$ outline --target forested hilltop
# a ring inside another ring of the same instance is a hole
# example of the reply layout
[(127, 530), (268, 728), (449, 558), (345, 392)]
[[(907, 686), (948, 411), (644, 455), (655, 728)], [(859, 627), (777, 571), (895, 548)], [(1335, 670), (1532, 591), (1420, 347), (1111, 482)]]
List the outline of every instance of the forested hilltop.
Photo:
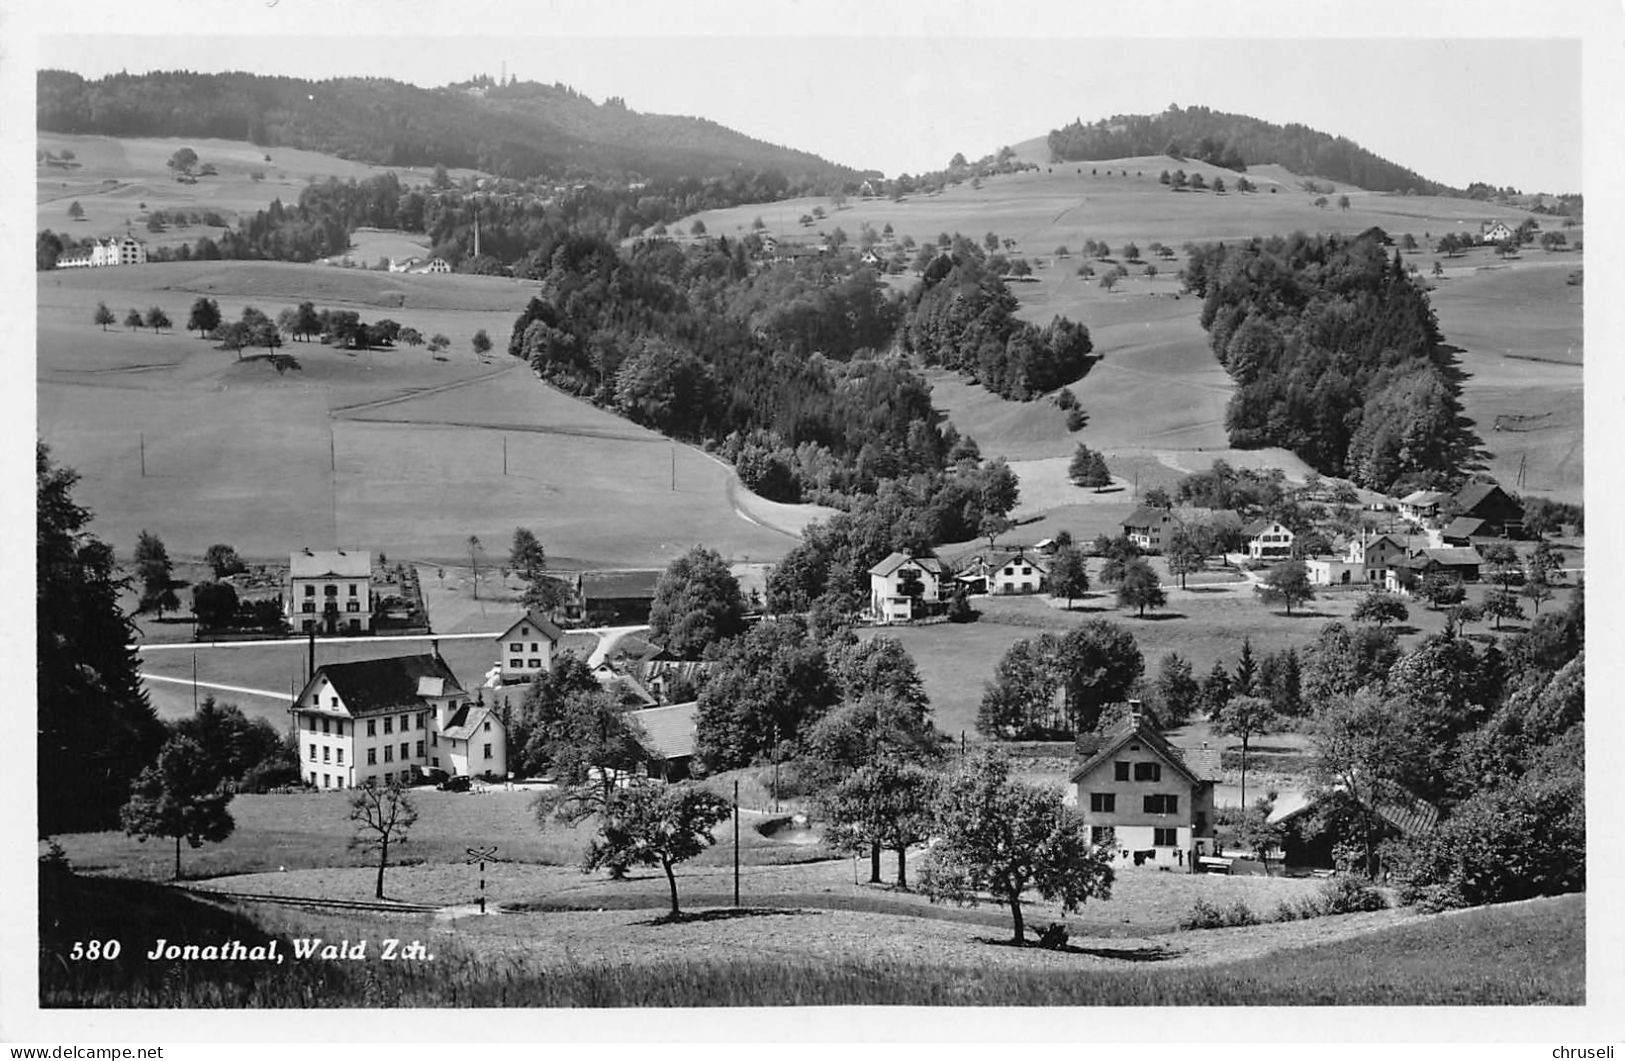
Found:
[(1209, 334), (1212, 350), (1238, 385), (1225, 414), (1231, 444), (1244, 448), (1279, 446), (1288, 448), (1324, 474), (1347, 478), (1384, 492), (1459, 484), (1475, 468), (1480, 442), (1462, 413), (1460, 372), (1438, 329), (1425, 290), (1397, 253), (1390, 260), (1380, 238), (1367, 233), (1355, 238), (1295, 235), (1258, 239), (1242, 245), (1209, 244), (1192, 248), (1185, 274), (1186, 288), (1205, 298), (1200, 321)]
[(319, 81), (238, 73), (208, 74), (179, 71), (110, 75), (93, 82), (68, 71), (44, 70), (37, 75), (37, 129), (47, 132), (117, 136), (211, 137), (311, 150), (378, 165), (468, 167), (507, 177), (712, 176), (743, 168), (775, 170), (790, 178), (827, 180), (833, 188), (857, 173), (811, 154), (761, 142), (704, 119), (636, 113), (615, 98), (600, 104), (565, 86), (481, 78), (429, 90), (389, 79), (344, 78)]
[(1344, 137), (1338, 137), (1295, 123), (1278, 125), (1255, 118), (1198, 107), (1180, 108), (1174, 104), (1158, 115), (1118, 115), (1086, 125), (1081, 119), (1047, 134), (1052, 156), (1059, 161), (1099, 160), (1161, 154), (1194, 159), (1243, 172), (1248, 165), (1277, 163), (1297, 174), (1350, 183), (1371, 191), (1411, 192), (1422, 195), (1451, 195), (1458, 191), (1380, 157)]

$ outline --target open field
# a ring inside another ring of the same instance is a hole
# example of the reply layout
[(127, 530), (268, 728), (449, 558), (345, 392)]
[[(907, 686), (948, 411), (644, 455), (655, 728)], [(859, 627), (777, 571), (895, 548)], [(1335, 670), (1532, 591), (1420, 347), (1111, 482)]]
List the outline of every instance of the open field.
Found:
[[(367, 165), (319, 153), (283, 147), (262, 148), (247, 142), (204, 138), (120, 138), (39, 132), (36, 147), (57, 154), (70, 149), (77, 167), (36, 166), (37, 229), (47, 228), (79, 238), (123, 235), (128, 227), (153, 247), (194, 242), (203, 235), (218, 237), (221, 230), (201, 226), (171, 227), (164, 233), (149, 233), (145, 224), (150, 210), (217, 211), (230, 226), (241, 216), (267, 208), (275, 198), (294, 205), (306, 184), (330, 178), (363, 180), (386, 172), (396, 172), (405, 186), (427, 185), (431, 170)], [(199, 156), (199, 165), (214, 164), (219, 175), (199, 178), (195, 185), (177, 182), (167, 163), (175, 151), (190, 146)], [(84, 220), (73, 222), (66, 211), (75, 200), (86, 210)], [(450, 170), (453, 179), (479, 174), (471, 170)], [(250, 174), (263, 173), (257, 182)]]
[[(1406, 255), (1428, 276), (1435, 257), (1425, 236), (1474, 231), (1482, 220), (1504, 219), (1515, 225), (1529, 215), (1521, 211), (1466, 199), (1373, 193), (1343, 185), (1350, 209), (1317, 208), (1295, 176), (1277, 166), (1257, 166), (1245, 174), (1263, 190), (1250, 194), (1174, 193), (1156, 181), (1158, 172), (1176, 167), (1233, 182), (1234, 173), (1159, 156), (1094, 163), (1054, 164), (1040, 171), (985, 179), (978, 190), (965, 183), (932, 196), (851, 200), (840, 210), (823, 198), (744, 206), (699, 214), (711, 235), (743, 235), (757, 216), (777, 236), (810, 238), (839, 226), (854, 240), (864, 222), (925, 243), (957, 230), (979, 241), (988, 230), (1018, 242), (1012, 253), (1034, 260), (1036, 282), (1013, 284), (1024, 318), (1041, 324), (1061, 314), (1088, 325), (1102, 361), (1072, 386), (1090, 420), (1078, 433), (1067, 432), (1063, 412), (1048, 402), (1011, 403), (944, 375), (934, 378), (937, 405), (986, 452), (1022, 462), (1068, 456), (1078, 440), (1106, 453), (1115, 471), (1149, 463), (1186, 471), (1207, 467), (1214, 458), (1283, 468), (1295, 479), (1307, 470), (1297, 458), (1277, 449), (1250, 455), (1229, 449), (1222, 418), (1232, 388), (1197, 322), (1200, 302), (1180, 294), (1181, 257), (1154, 260), (1160, 273), (1148, 279), (1137, 264), (1112, 293), (1076, 273), (1085, 239), (1104, 239), (1115, 252), (1096, 272), (1120, 261), (1123, 243), (1170, 245), (1304, 231), (1354, 234), (1376, 224), (1394, 236), (1412, 233), (1424, 247)], [(1466, 408), (1493, 454), (1488, 470), (1515, 489), (1520, 462), (1525, 465), (1524, 492), (1578, 502), (1583, 489), (1580, 372), (1583, 335), (1579, 289), (1563, 283), (1582, 255), (1525, 249), (1520, 259), (1503, 262), (1488, 249), (1441, 261), (1447, 272), (1432, 296), (1447, 340), (1462, 349)], [(807, 229), (795, 220), (820, 205), (829, 216)], [(1518, 430), (1493, 431), (1497, 418), (1511, 416)], [(1146, 467), (1142, 486), (1162, 478), (1155, 467)], [(1042, 152), (1041, 140), (1023, 147)], [(893, 278), (904, 288), (912, 277)]]
[[(534, 528), (552, 556), (574, 558), (583, 566), (660, 566), (700, 542), (738, 559), (776, 560), (816, 507), (772, 505), (749, 494), (720, 461), (544, 386), (500, 351), (483, 360), (469, 352), (468, 338), (482, 327), (501, 345), (533, 287), (502, 278), (409, 276), (291, 264), (218, 262), (41, 274), (39, 282), (38, 431), (56, 457), (84, 476), (75, 497), (96, 512), (95, 531), (126, 556), (142, 528), (158, 533), (174, 556), (199, 555), (212, 542), (227, 541), (248, 559), (276, 559), (303, 545), (381, 549), (400, 559), (457, 560), (470, 533), (501, 552), (516, 525)], [(420, 349), (344, 353), (313, 343), (287, 344), (305, 367), (280, 377), (262, 360), (237, 358), (185, 333), (101, 331), (89, 319), (98, 300), (119, 307), (163, 305), (180, 327), (198, 293), (217, 299), (228, 317), (252, 303), (271, 314), (303, 298), (450, 335), (454, 347), (441, 359)]]
[[(1139, 618), (1133, 610), (1118, 610), (1113, 596), (1097, 587), (1089, 596), (1077, 599), (1071, 612), (1050, 606), (1043, 597), (979, 597), (971, 601), (982, 617), (969, 624), (942, 623), (919, 626), (876, 626), (860, 630), (859, 637), (893, 637), (902, 643), (918, 665), (938, 728), (957, 738), (961, 732), (975, 740), (975, 720), (985, 684), (992, 680), (996, 664), (1014, 641), (1065, 631), (1093, 618), (1119, 623), (1133, 634), (1145, 659), (1147, 677), (1154, 676), (1163, 655), (1173, 651), (1190, 661), (1197, 676), (1206, 675), (1216, 660), (1233, 669), (1244, 639), (1250, 638), (1255, 655), (1311, 644), (1327, 621), (1349, 623), (1361, 593), (1349, 590), (1323, 594), (1287, 617), (1282, 610), (1261, 605), (1247, 583), (1198, 584), (1193, 578), (1189, 590), (1180, 590), (1156, 557), (1151, 561), (1164, 580), (1168, 604)], [(1402, 650), (1443, 629), (1443, 617), (1422, 602), (1410, 601), (1408, 622), (1399, 627)], [(1541, 611), (1565, 607), (1571, 591), (1561, 590)], [(1468, 635), (1477, 638), (1495, 634), (1490, 623), (1470, 625)], [(1523, 623), (1506, 622), (1500, 634), (1510, 637), (1524, 627)], [(1477, 601), (1487, 589), (1481, 584), (1469, 590), (1469, 599)], [(1089, 563), (1092, 580), (1099, 562)]]
[[(1431, 916), (1396, 910), (1192, 933), (1096, 935), (1079, 924), (1065, 952), (1003, 946), (999, 929), (978, 920), (879, 912), (810, 895), (773, 905), (754, 895), (741, 908), (711, 907), (675, 923), (655, 916), (657, 907), (620, 907), (479, 917), (466, 905), (436, 914), (327, 915), (206, 900), (140, 882), (78, 877), (53, 881), (47, 953), (71, 938), (130, 937), (134, 950), (160, 938), (183, 942), (237, 939), (308, 938), (366, 940), (373, 956), (386, 938), (423, 940), (435, 963), (294, 961), (268, 974), (254, 963), (219, 963), (206, 978), (169, 974), (138, 950), (117, 963), (42, 962), (42, 999), (46, 1004), (144, 1006), (428, 1006), (1071, 1005), (1207, 1005), (1581, 1004), (1585, 997), (1585, 896), (1575, 895)], [(1136, 874), (1147, 888), (1197, 891), (1240, 883), (1302, 883)], [(1125, 873), (1116, 898), (1089, 907), (1114, 907), (1131, 884)]]

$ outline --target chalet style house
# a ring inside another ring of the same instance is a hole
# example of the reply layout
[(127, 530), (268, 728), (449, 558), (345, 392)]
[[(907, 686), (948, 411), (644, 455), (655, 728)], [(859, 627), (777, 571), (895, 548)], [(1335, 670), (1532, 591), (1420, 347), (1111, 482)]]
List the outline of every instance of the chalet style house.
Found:
[(1014, 555), (990, 557), (987, 564), (986, 591), (991, 594), (999, 595), (1040, 593), (1045, 590), (1048, 584), (1049, 562), (1044, 557), (1020, 548)]
[(586, 572), (578, 574), (571, 585), (572, 595), (561, 613), (565, 621), (576, 624), (605, 625), (639, 625), (648, 623), (658, 581), (663, 570), (630, 570), (626, 571)]
[(370, 631), (373, 602), (371, 552), (317, 551), (305, 550), (291, 554), (285, 613), (291, 628), (301, 632), (362, 634)]
[[(1524, 512), (1522, 506), (1497, 485), (1492, 483), (1469, 483), (1455, 495), (1454, 504), (1459, 516), (1448, 530), (1454, 529), (1463, 540), (1469, 536), (1504, 537), (1522, 537)], [(1456, 526), (1463, 521), (1477, 521), (1476, 526)]]
[(1195, 872), (1198, 856), (1215, 854), (1213, 788), (1220, 775), (1218, 751), (1206, 748), (1184, 755), (1154, 730), (1131, 702), (1130, 716), (1103, 736), (1080, 739), (1080, 748), (1088, 757), (1069, 774), (1079, 814), (1090, 828), (1092, 843), (1112, 843), (1117, 864), (1148, 865)]
[(1171, 513), (1165, 509), (1142, 506), (1134, 511), (1122, 524), (1124, 535), (1145, 553), (1160, 553), (1167, 538), (1177, 524)]
[(1247, 541), (1247, 554), (1249, 559), (1257, 561), (1290, 559), (1295, 535), (1289, 528), (1278, 522), (1260, 520), (1245, 525), (1241, 530)]
[(1343, 558), (1312, 558), (1305, 561), (1312, 584), (1329, 586), (1359, 583), (1372, 587), (1385, 585), (1389, 580), (1390, 571), (1398, 564), (1404, 564), (1410, 555), (1404, 543), (1386, 534), (1371, 538), (1363, 533), (1360, 537), (1349, 541)]
[(552, 672), (553, 653), (565, 635), (563, 630), (547, 618), (532, 610), (528, 611), (497, 637), (498, 657), (497, 664), (499, 684), (508, 684), (532, 681), (535, 677)]
[(430, 769), (457, 775), (501, 777), (506, 775), (506, 732), (498, 713), (465, 690), (437, 652), (427, 654), (332, 664), (317, 668), (291, 707), (304, 780), (316, 788), (339, 789), (407, 780)]
[(871, 587), (869, 617), (880, 623), (907, 621), (935, 613), (943, 602), (944, 566), (935, 554), (928, 551), (917, 555), (895, 551), (870, 569)]

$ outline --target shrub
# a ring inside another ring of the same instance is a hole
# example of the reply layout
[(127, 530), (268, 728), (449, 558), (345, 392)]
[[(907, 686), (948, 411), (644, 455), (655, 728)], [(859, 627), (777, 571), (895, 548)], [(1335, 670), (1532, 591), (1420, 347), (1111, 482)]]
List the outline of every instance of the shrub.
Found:
[(1299, 906), (1294, 905), (1291, 901), (1282, 899), (1277, 905), (1273, 920), (1277, 922), (1289, 922), (1302, 919), (1303, 915)]
[(1233, 927), (1255, 925), (1259, 923), (1259, 919), (1243, 901), (1238, 899), (1231, 907), (1224, 911), (1224, 926)]
[(1226, 913), (1204, 899), (1197, 899), (1190, 912), (1179, 919), (1178, 926), (1181, 930), (1198, 930), (1224, 927), (1226, 923)]
[(1326, 882), (1321, 889), (1321, 900), (1326, 914), (1339, 914), (1374, 911), (1388, 908), (1387, 900), (1378, 890), (1351, 876), (1338, 876)]
[(1059, 922), (1054, 922), (1038, 930), (1038, 944), (1041, 948), (1053, 950), (1064, 950), (1068, 947), (1069, 932), (1066, 926)]
[(1076, 431), (1085, 426), (1088, 420), (1088, 414), (1080, 407), (1074, 406), (1067, 411), (1066, 426), (1069, 431)]

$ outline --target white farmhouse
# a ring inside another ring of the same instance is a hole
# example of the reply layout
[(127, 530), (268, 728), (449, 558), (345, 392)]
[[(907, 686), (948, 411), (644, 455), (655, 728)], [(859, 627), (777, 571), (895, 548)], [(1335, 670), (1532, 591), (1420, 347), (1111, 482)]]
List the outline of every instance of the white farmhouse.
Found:
[(290, 555), (290, 571), (285, 613), (291, 626), (301, 632), (358, 634), (369, 630), (373, 604), (370, 551), (315, 551), (307, 549)]
[(942, 600), (942, 586), (944, 570), (941, 560), (931, 552), (927, 551), (917, 556), (902, 552), (894, 552), (870, 569), (871, 584), (870, 617), (880, 623), (903, 622), (934, 612)]

